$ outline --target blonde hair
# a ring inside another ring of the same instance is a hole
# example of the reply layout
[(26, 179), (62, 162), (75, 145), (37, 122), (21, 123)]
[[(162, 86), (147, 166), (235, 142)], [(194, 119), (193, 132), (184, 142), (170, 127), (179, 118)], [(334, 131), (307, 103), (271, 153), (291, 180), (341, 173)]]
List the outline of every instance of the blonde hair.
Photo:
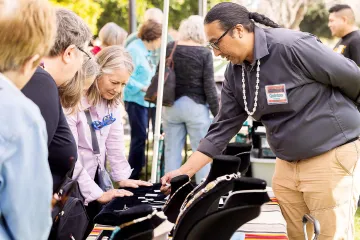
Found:
[(191, 40), (197, 43), (201, 44), (205, 44), (206, 40), (205, 32), (203, 23), (204, 21), (203, 17), (197, 15), (193, 15), (188, 18), (182, 21), (179, 28), (179, 40)]
[[(0, 3), (0, 44), (1, 48), (0, 55), (0, 72), (13, 71), (19, 70), (29, 59), (37, 54), (41, 57), (47, 55), (54, 43), (55, 35), (56, 34), (55, 15), (53, 7), (45, 0), (2, 0)], [(34, 64), (39, 65), (40, 59)]]
[(80, 102), (83, 95), (83, 85), (85, 80), (89, 78), (94, 77), (94, 78), (98, 75), (100, 70), (99, 66), (94, 58), (91, 58), (83, 64), (81, 69), (77, 72), (73, 78), (65, 83), (58, 87), (61, 105), (65, 109), (67, 114), (72, 114), (80, 110)]
[[(103, 74), (111, 74), (114, 70), (118, 69), (122, 69), (127, 71), (131, 75), (134, 69), (134, 65), (133, 65), (131, 56), (123, 47), (114, 45), (115, 46), (110, 46), (102, 49), (96, 56), (97, 62), (100, 68), (100, 72), (95, 81), (88, 90), (86, 94), (88, 101), (90, 105), (94, 106), (100, 103), (103, 99), (99, 91), (98, 82)], [(120, 104), (122, 96), (122, 92), (110, 100), (106, 100), (108, 105), (112, 107)]]
[(57, 56), (66, 50), (69, 46), (73, 44), (78, 47), (83, 48), (85, 43), (90, 41), (92, 38), (92, 34), (89, 28), (85, 22), (77, 15), (73, 12), (69, 10), (62, 8), (58, 8), (56, 11), (56, 18), (57, 32), (56, 39), (54, 47), (50, 50), (50, 56), (53, 57)]
[(128, 33), (122, 28), (115, 23), (111, 22), (109, 22), (103, 26), (99, 32), (99, 38), (104, 46), (120, 45), (123, 46), (128, 35)]

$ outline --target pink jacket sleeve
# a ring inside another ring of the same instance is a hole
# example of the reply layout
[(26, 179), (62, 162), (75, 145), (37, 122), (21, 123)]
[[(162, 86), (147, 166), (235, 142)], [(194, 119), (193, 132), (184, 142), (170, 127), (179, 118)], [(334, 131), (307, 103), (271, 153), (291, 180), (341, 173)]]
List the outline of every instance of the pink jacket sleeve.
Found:
[(109, 134), (106, 140), (107, 158), (109, 161), (111, 168), (111, 173), (112, 180), (117, 182), (123, 180), (127, 179), (130, 177), (132, 170), (126, 158), (125, 154), (124, 133), (121, 115), (121, 109), (122, 108), (118, 107), (113, 109), (113, 114), (116, 119), (116, 121), (112, 124), (110, 129)]
[[(103, 193), (102, 189), (98, 186), (90, 176), (86, 170), (83, 166), (81, 162), (82, 160), (79, 154), (78, 153), (78, 158), (75, 167), (73, 175), (73, 179), (75, 179), (79, 182), (80, 190), (85, 199), (85, 203), (83, 204), (87, 205), (91, 202), (96, 200), (101, 197)], [(76, 142), (76, 143), (78, 147), (78, 138), (79, 140), (77, 126), (78, 121), (78, 117), (77, 113), (72, 115), (68, 115), (66, 116), (68, 123)]]

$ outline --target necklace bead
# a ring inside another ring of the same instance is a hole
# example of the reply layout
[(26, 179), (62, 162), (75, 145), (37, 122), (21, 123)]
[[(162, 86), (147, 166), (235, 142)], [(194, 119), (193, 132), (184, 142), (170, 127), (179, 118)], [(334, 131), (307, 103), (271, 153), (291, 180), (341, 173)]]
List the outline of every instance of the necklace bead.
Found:
[(260, 67), (260, 60), (257, 60), (257, 65), (256, 82), (255, 93), (253, 110), (250, 112), (248, 108), (246, 97), (245, 83), (245, 79), (244, 68), (242, 65), (242, 84), (243, 98), (244, 102), (245, 110), (249, 116), (252, 116), (255, 112), (257, 107), (258, 95), (259, 85)]

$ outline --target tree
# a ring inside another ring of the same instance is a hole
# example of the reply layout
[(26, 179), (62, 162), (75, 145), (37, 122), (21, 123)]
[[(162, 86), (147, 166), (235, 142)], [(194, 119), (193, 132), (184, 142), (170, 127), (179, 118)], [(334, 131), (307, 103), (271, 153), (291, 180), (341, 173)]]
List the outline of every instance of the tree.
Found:
[[(109, 22), (114, 22), (126, 30), (129, 30), (129, 0), (84, 0), (80, 1), (66, 0), (49, 0), (59, 6), (67, 8), (73, 11), (83, 18), (89, 25), (94, 35), (97, 35), (102, 26)], [(198, 15), (198, 0), (170, 0), (169, 19), (169, 27), (172, 28), (177, 29), (183, 19), (185, 19), (191, 15)], [(136, 0), (136, 13), (138, 25), (143, 21), (143, 17), (146, 9), (155, 7), (163, 9), (163, 0)], [(208, 10), (216, 4), (222, 2), (231, 0), (207, 0)]]
[(81, 17), (89, 26), (91, 30), (94, 34), (98, 32), (97, 23), (98, 19), (102, 13), (103, 9), (99, 3), (95, 1), (91, 0), (83, 0), (79, 1), (67, 0), (51, 0), (49, 1), (53, 3), (57, 6), (63, 7), (69, 9), (73, 11)]
[[(99, 29), (108, 22), (114, 22), (116, 23), (128, 31), (129, 25), (129, 21), (128, 0), (101, 0), (100, 3), (104, 10), (104, 11), (101, 15), (97, 25)], [(181, 20), (185, 18), (190, 15), (197, 13), (198, 9), (197, 1), (191, 0), (181, 0), (179, 1), (171, 1), (169, 18), (169, 27), (177, 28), (179, 25)], [(136, 9), (137, 21), (139, 25), (143, 21), (143, 17), (146, 10), (147, 9), (155, 7), (163, 9), (163, 0), (136, 0)]]
[[(104, 10), (99, 19), (97, 23), (98, 30), (99, 29), (108, 22), (114, 22), (116, 23), (128, 31), (129, 24), (128, 0), (100, 0), (99, 2), (101, 6)], [(170, 0), (169, 19), (169, 27), (177, 30), (181, 22), (181, 21), (185, 19), (191, 15), (198, 15), (198, 0), (176, 0), (178, 1)], [(163, 0), (136, 0), (136, 12), (138, 25), (143, 21), (143, 17), (146, 9), (155, 7), (163, 9)], [(208, 10), (216, 4), (225, 1), (223, 0), (208, 0)], [(224, 0), (229, 1), (231, 0)]]
[(295, 29), (299, 29), (299, 26), (304, 17), (307, 10), (311, 2), (312, 3), (320, 1), (318, 0), (261, 0), (263, 1), (255, 0), (236, 0), (234, 1), (245, 6), (251, 11), (258, 12), (268, 17), (279, 24), (286, 28)]
[(325, 4), (323, 3), (319, 3), (321, 4), (314, 4), (310, 6), (307, 12), (304, 17), (303, 21), (301, 22), (300, 27), (301, 31), (303, 31), (311, 33), (321, 38), (331, 38), (331, 33), (327, 25), (328, 23), (328, 9), (327, 9)]
[(128, 19), (129, 15), (128, 8), (128, 0), (101, 0), (97, 2), (100, 4), (100, 5), (104, 10), (99, 17), (99, 18), (97, 22), (97, 28), (99, 29), (107, 23), (110, 22), (114, 22), (126, 30), (128, 30), (129, 23)]

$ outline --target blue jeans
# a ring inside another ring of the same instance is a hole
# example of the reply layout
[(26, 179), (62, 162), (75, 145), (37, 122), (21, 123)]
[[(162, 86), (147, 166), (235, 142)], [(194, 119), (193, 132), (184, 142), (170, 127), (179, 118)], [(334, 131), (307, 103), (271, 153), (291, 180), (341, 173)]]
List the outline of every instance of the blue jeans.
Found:
[[(132, 175), (131, 173), (130, 179), (139, 179), (142, 168), (145, 163), (145, 150), (146, 138), (147, 136), (146, 131), (148, 124), (148, 114), (149, 108), (140, 105), (134, 102), (125, 102), (125, 108), (128, 114), (129, 123), (130, 127), (131, 138), (129, 154), (128, 160), (130, 165), (133, 170)], [(154, 109), (151, 109), (150, 113), (155, 114)], [(153, 122), (155, 118), (152, 116)]]
[[(196, 151), (200, 141), (206, 134), (210, 125), (209, 108), (205, 105), (196, 103), (191, 98), (184, 96), (175, 101), (173, 107), (163, 107), (163, 124), (165, 135), (165, 172), (168, 172), (177, 169), (181, 166), (182, 160), (181, 154), (185, 141), (186, 135), (189, 134), (192, 151)], [(199, 183), (202, 178), (206, 177), (210, 169), (210, 164), (206, 164), (196, 175), (196, 182)]]

